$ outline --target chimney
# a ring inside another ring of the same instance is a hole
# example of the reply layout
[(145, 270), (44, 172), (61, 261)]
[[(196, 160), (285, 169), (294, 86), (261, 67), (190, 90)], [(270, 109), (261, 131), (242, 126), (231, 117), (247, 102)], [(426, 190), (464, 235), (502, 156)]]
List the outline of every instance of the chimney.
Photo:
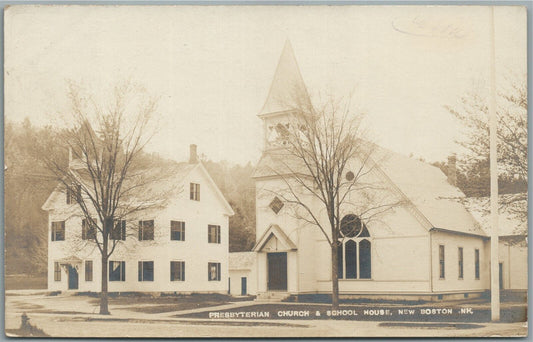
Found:
[(193, 144), (191, 144), (190, 147), (190, 152), (189, 163), (192, 164), (198, 163), (197, 149), (197, 145)]
[(457, 179), (456, 160), (456, 156), (455, 154), (448, 156), (448, 170), (447, 179), (450, 184), (454, 186), (457, 186)]

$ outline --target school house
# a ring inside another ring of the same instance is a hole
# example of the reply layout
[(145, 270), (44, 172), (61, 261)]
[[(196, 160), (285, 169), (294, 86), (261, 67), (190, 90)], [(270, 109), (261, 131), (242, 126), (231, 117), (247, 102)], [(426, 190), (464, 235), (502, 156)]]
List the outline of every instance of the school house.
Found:
[[(111, 239), (118, 240), (117, 247), (109, 259), (108, 270), (108, 292), (129, 292), (228, 293), (228, 219), (234, 212), (197, 156), (196, 145), (190, 145), (190, 161), (174, 165), (168, 186), (177, 186), (182, 188), (164, 207), (139, 213), (136, 218), (121, 220)], [(41, 208), (48, 212), (48, 291), (63, 291), (99, 292), (101, 288), (101, 255), (87, 228), (81, 210), (72, 196), (58, 185)], [(82, 165), (70, 159), (70, 171), (76, 173)]]

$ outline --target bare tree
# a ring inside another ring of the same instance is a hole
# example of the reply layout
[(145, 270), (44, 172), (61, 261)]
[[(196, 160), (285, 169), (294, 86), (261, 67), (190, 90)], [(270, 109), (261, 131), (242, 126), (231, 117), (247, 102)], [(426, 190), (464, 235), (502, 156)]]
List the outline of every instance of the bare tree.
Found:
[[(524, 191), (511, 195), (500, 197), (500, 205), (509, 206), (520, 219), (527, 219), (527, 176), (528, 168), (527, 155), (528, 151), (527, 142), (528, 138), (527, 123), (527, 92), (526, 77), (512, 77), (506, 88), (499, 91), (497, 103), (497, 110), (498, 124), (497, 137), (498, 143), (497, 147), (500, 179), (515, 180), (523, 184)], [(445, 106), (445, 108), (463, 124), (466, 130), (465, 139), (457, 142), (466, 149), (466, 153), (462, 156), (465, 172), (484, 172), (488, 178), (489, 156), (489, 147), (488, 100), (480, 91), (474, 90), (461, 97), (459, 105), (455, 106)]]
[(404, 200), (391, 193), (383, 181), (383, 175), (378, 166), (378, 154), (374, 155), (376, 145), (363, 138), (365, 133), (361, 126), (362, 115), (354, 115), (350, 110), (350, 101), (329, 99), (322, 107), (315, 107), (307, 100), (295, 102), (293, 114), (286, 123), (279, 123), (276, 127), (272, 144), (277, 145), (268, 152), (272, 165), (270, 169), (283, 180), (283, 186), (269, 190), (281, 198), (284, 203), (292, 207), (294, 216), (308, 226), (317, 227), (326, 239), (331, 251), (332, 306), (335, 310), (339, 304), (339, 289), (338, 250), (344, 238), (357, 237), (361, 234), (363, 226), (377, 219), (387, 211), (402, 204)]
[(80, 88), (71, 85), (69, 95), (72, 105), (68, 123), (70, 127), (64, 131), (58, 144), (69, 148), (69, 164), (57, 158), (44, 156), (44, 163), (60, 183), (59, 188), (66, 193), (67, 200), (77, 205), (77, 209), (71, 214), (83, 217), (82, 241), (97, 248), (101, 257), (101, 285), (100, 314), (109, 314), (108, 303), (108, 264), (109, 258), (120, 244), (124, 243), (127, 235), (135, 235), (140, 228), (133, 226), (126, 226), (125, 222), (141, 212), (162, 206), (175, 189), (161, 182), (171, 174), (168, 165), (154, 165), (150, 157), (143, 153), (143, 149), (153, 134), (149, 124), (155, 114), (157, 101), (152, 97), (148, 96), (130, 83), (115, 87), (113, 99), (109, 105), (100, 106), (91, 96), (83, 95)]

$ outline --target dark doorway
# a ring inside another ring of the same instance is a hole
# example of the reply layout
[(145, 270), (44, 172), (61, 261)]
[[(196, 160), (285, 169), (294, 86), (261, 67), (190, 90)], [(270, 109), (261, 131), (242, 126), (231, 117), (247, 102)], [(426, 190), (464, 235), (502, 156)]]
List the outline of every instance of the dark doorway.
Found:
[(69, 265), (68, 268), (68, 289), (72, 290), (73, 289), (78, 289), (78, 272), (75, 267), (73, 267)]
[(247, 278), (245, 277), (241, 277), (241, 295), (247, 295)]
[(287, 253), (283, 252), (281, 253), (268, 253), (268, 290), (281, 291), (287, 291)]
[(499, 263), (499, 285), (500, 289), (503, 289), (503, 263)]

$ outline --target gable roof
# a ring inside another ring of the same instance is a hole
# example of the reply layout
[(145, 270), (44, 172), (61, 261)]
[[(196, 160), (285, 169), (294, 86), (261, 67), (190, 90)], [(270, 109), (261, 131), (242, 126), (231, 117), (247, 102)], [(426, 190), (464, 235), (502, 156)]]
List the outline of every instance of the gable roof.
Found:
[(226, 211), (226, 215), (230, 216), (234, 216), (234, 212), (230, 205), (225, 198), (225, 197), (220, 190), (201, 161), (200, 161), (195, 165), (199, 165), (197, 167), (203, 172), (207, 179), (210, 185), (214, 191), (218, 199), (220, 200), (224, 207)]
[[(512, 211), (514, 210), (527, 208), (527, 200), (525, 199), (521, 199), (499, 209), (499, 224), (498, 228), (500, 237), (505, 236), (525, 236), (528, 232), (528, 226), (527, 219), (523, 220)], [(471, 197), (469, 198), (465, 198), (463, 202), (467, 208), (477, 220), (480, 224), (485, 233), (489, 236), (491, 235), (490, 210), (490, 197)], [(506, 194), (499, 197), (506, 203), (512, 202), (509, 200), (514, 196), (524, 194)], [(527, 195), (523, 197), (527, 198)]]
[(462, 200), (466, 197), (459, 189), (448, 182), (447, 177), (440, 168), (413, 158), (407, 157), (377, 146), (373, 159), (377, 162), (378, 168), (382, 170), (390, 180), (424, 217), (431, 226), (425, 228), (439, 228), (467, 234), (486, 236), (480, 225), (463, 204)]
[(265, 245), (269, 242), (271, 238), (274, 238), (281, 242), (287, 250), (297, 250), (297, 247), (292, 241), (278, 225), (274, 224), (269, 227), (269, 228), (265, 230), (261, 237), (251, 251), (257, 252), (261, 251)]
[[(465, 207), (463, 203), (465, 196), (457, 187), (450, 184), (447, 180), (447, 176), (437, 167), (421, 161), (396, 153), (375, 145), (375, 149), (372, 155), (372, 159), (376, 166), (375, 170), (390, 187), (395, 190), (411, 204), (411, 208), (417, 218), (427, 230), (434, 228), (443, 229), (466, 234), (486, 236), (479, 223)], [(302, 174), (306, 174), (304, 168), (298, 168), (299, 163), (289, 154), (277, 151), (265, 151), (259, 161), (253, 174), (253, 178), (274, 177), (285, 174), (291, 174), (286, 170), (302, 170)]]
[[(183, 187), (184, 191), (188, 191), (184, 183), (187, 176), (194, 170), (198, 169), (206, 178), (210, 187), (214, 191), (215, 195), (224, 208), (226, 215), (230, 216), (235, 215), (231, 207), (210, 175), (201, 162), (195, 163), (182, 162), (178, 163), (174, 162), (169, 162), (165, 167), (165, 172), (172, 173), (172, 177), (151, 182), (147, 191), (149, 191), (153, 194), (168, 192), (169, 188), (174, 187)], [(50, 210), (54, 208), (53, 204), (57, 196), (62, 193), (60, 183), (49, 196), (41, 208), (44, 210)], [(80, 168), (74, 169), (76, 170), (70, 169), (70, 171), (74, 176), (82, 181), (85, 179), (89, 179), (86, 170)], [(147, 169), (146, 173), (142, 172), (142, 177), (149, 176), (151, 169)], [(170, 181), (172, 184), (168, 185)]]
[(303, 100), (307, 101), (309, 97), (307, 90), (295, 58), (291, 43), (287, 40), (282, 52), (265, 102), (258, 116), (274, 113), (286, 111), (293, 109), (296, 100)]
[[(169, 190), (169, 181), (172, 181), (174, 186), (178, 186), (182, 185), (179, 181), (183, 181), (188, 174), (196, 167), (196, 164), (191, 164), (183, 162), (179, 163), (168, 161), (163, 168), (166, 173), (171, 173), (173, 177), (166, 179), (159, 179), (151, 182), (149, 188), (143, 190), (156, 194), (159, 192), (163, 193)], [(75, 160), (73, 160), (69, 165), (70, 177), (77, 179), (80, 183), (91, 184), (91, 180), (88, 169), (82, 167), (83, 163)], [(49, 210), (54, 209), (54, 203), (56, 199), (60, 194), (64, 194), (62, 183), (60, 181), (42, 206), (42, 210)], [(163, 169), (157, 167), (155, 168), (147, 169), (143, 172), (138, 173), (138, 177), (148, 177), (152, 174), (155, 175)], [(93, 187), (89, 184), (88, 188), (89, 190)], [(179, 180), (177, 183), (173, 182), (177, 179)], [(75, 168), (70, 166), (75, 165)]]

